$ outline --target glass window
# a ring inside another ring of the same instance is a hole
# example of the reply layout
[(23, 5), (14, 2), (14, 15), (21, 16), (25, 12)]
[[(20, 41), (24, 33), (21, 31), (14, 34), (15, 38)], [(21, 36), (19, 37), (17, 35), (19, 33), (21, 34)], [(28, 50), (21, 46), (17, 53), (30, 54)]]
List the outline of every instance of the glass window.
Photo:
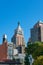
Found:
[(8, 47), (8, 54), (11, 55), (12, 55), (13, 51), (12, 47)]

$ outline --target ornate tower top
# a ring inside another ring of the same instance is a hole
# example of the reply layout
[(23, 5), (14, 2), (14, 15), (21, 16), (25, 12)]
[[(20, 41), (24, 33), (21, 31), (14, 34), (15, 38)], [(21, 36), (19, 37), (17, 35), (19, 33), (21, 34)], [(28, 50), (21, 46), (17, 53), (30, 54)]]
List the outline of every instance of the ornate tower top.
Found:
[(19, 27), (20, 23), (18, 20), (18, 25)]
[(20, 22), (18, 20), (18, 25), (15, 31), (15, 34), (23, 35), (23, 31), (20, 25)]
[(3, 42), (7, 42), (7, 35), (5, 33), (3, 36)]
[(7, 35), (5, 34), (4, 33), (3, 38), (7, 39)]
[(20, 22), (18, 22), (18, 25), (16, 29), (15, 28), (15, 33), (12, 38), (11, 40), (15, 45), (18, 50), (18, 53), (24, 53), (25, 44), (24, 39), (23, 31), (20, 25)]

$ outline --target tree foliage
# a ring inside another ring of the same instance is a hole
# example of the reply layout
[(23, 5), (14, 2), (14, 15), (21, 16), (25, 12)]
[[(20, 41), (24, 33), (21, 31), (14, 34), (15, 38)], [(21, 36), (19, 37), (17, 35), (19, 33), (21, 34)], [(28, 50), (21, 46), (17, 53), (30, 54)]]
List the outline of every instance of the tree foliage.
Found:
[(29, 61), (28, 54), (26, 54), (24, 63), (25, 65), (29, 65)]
[(34, 61), (33, 65), (43, 65), (43, 56), (41, 56), (37, 57), (38, 58)]
[(31, 54), (34, 59), (34, 61), (33, 65), (43, 65), (43, 42), (36, 42), (34, 43), (29, 43), (27, 44), (27, 48), (25, 50), (28, 55), (28, 56), (26, 54), (25, 61), (25, 65), (28, 65), (29, 61), (28, 63), (28, 57), (30, 54)]
[(43, 43), (39, 42), (35, 42), (37, 43), (29, 44), (28, 43), (27, 50), (28, 55), (31, 54), (32, 54), (33, 58), (37, 58), (37, 56), (43, 55)]

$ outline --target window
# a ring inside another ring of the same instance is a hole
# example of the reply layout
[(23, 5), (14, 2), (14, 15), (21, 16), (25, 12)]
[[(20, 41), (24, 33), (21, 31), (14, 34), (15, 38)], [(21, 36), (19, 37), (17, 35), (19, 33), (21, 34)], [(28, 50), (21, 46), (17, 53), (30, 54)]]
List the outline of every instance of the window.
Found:
[(18, 47), (18, 52), (21, 53), (22, 53), (22, 47)]
[(8, 55), (12, 55), (13, 51), (12, 47), (8, 47)]

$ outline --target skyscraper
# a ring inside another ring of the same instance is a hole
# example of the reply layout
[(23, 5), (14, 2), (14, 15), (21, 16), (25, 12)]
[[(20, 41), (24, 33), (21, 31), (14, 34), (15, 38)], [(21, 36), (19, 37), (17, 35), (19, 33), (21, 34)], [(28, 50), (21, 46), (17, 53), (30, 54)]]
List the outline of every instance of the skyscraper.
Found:
[(34, 42), (38, 41), (43, 42), (43, 22), (39, 21), (32, 27), (34, 28), (31, 28), (31, 41)]
[(24, 53), (25, 45), (24, 37), (22, 28), (21, 27), (19, 22), (18, 21), (18, 25), (16, 29), (15, 28), (15, 32), (11, 40), (14, 44), (16, 48), (17, 48), (19, 53)]

